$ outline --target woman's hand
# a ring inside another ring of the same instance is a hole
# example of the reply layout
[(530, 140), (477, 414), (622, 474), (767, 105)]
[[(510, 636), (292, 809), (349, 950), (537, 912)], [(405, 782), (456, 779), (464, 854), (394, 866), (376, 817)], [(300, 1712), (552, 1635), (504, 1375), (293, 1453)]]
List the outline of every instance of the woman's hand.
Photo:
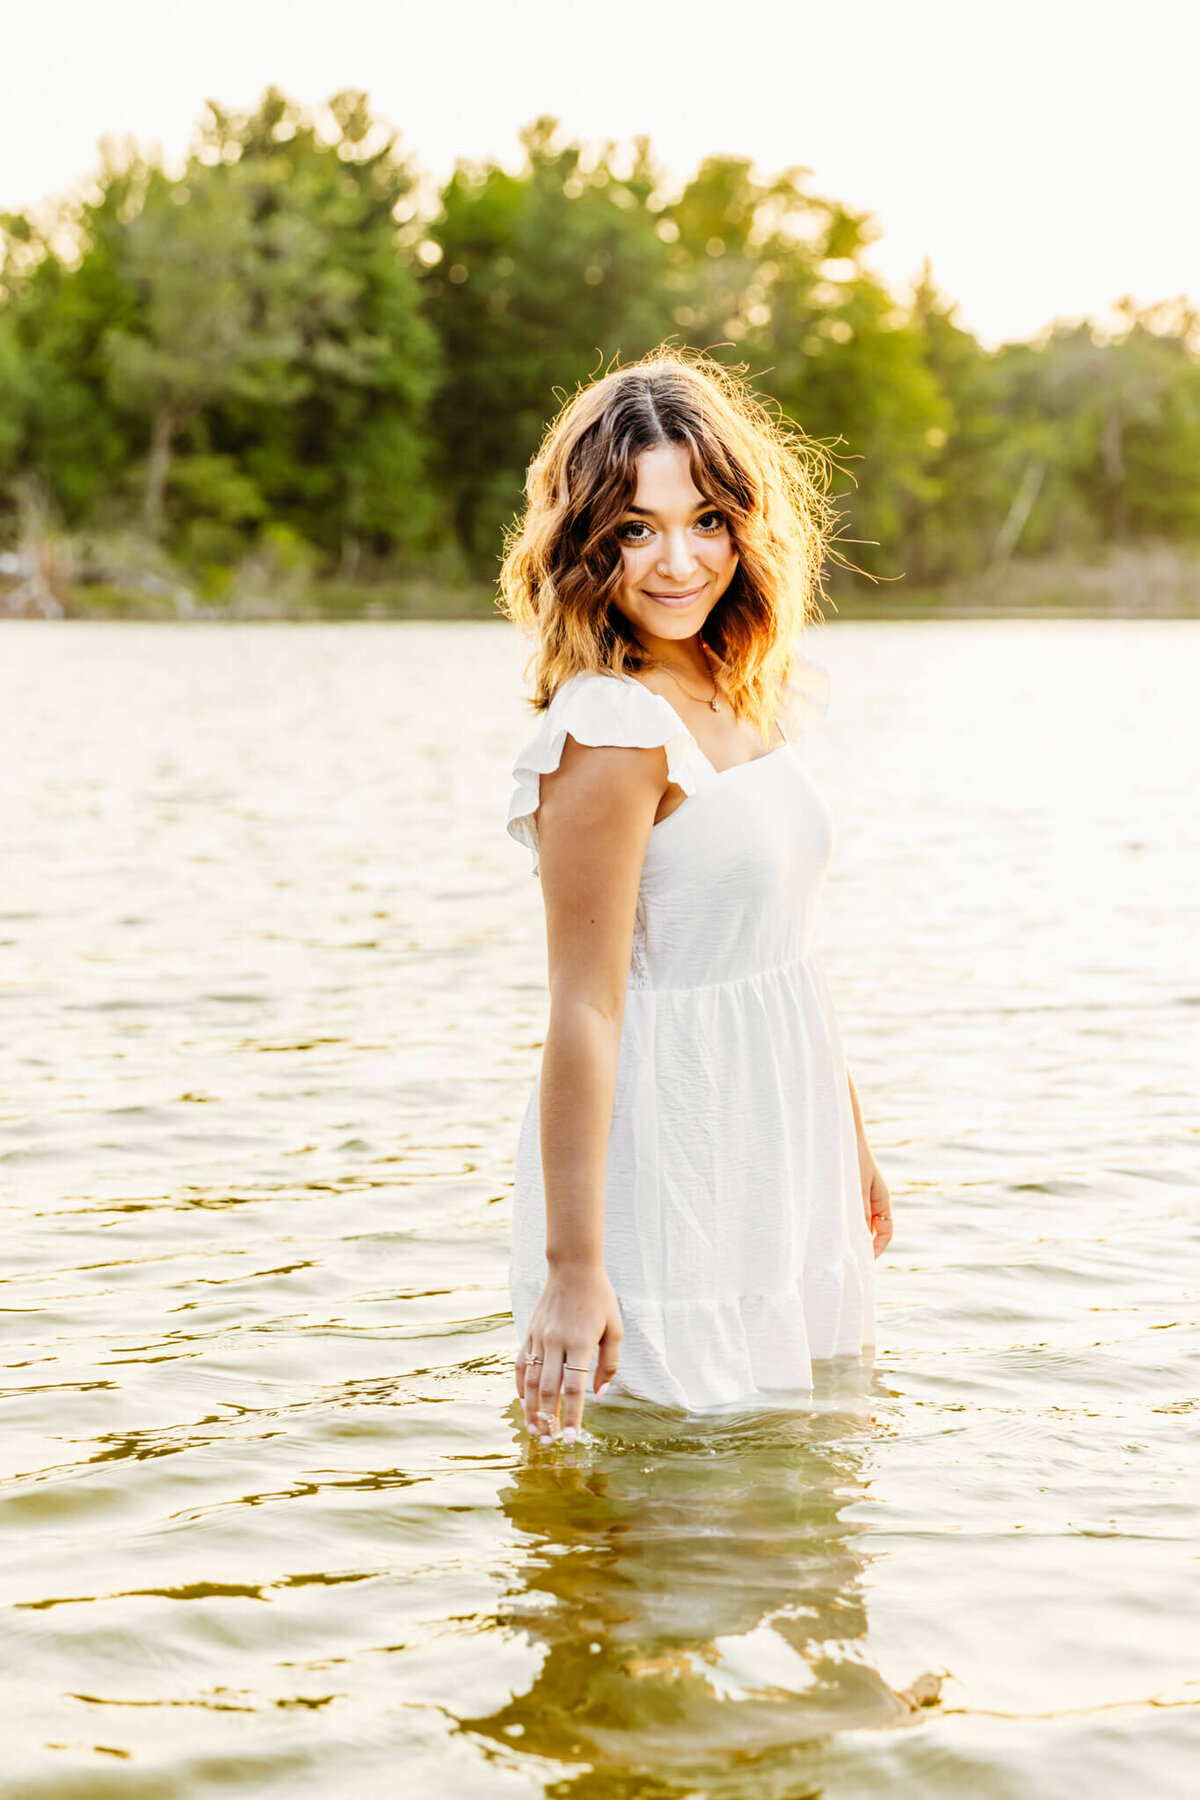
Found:
[(872, 1152), (864, 1139), (860, 1138), (858, 1147), (860, 1180), (866, 1222), (873, 1238), (874, 1255), (878, 1257), (890, 1242), (893, 1234), (893, 1220), (889, 1190)]
[(890, 1193), (868, 1143), (861, 1105), (854, 1081), (847, 1069), (847, 1076), (857, 1144), (861, 1189), (866, 1222), (873, 1239), (874, 1256), (878, 1257), (892, 1239), (893, 1227)]
[(598, 1397), (617, 1371), (622, 1325), (617, 1296), (602, 1265), (586, 1264), (552, 1269), (534, 1311), (525, 1342), (517, 1356), (515, 1368), (516, 1384), (531, 1435), (545, 1439), (556, 1435), (560, 1396), (564, 1441), (573, 1444), (581, 1428), (588, 1370), (593, 1352), (599, 1347), (593, 1388)]

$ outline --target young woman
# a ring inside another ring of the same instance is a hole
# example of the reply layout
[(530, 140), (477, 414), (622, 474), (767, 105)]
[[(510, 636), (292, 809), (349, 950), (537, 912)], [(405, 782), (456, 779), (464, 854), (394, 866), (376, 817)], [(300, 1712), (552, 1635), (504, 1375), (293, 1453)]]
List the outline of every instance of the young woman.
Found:
[(823, 674), (794, 643), (810, 615), (831, 521), (820, 454), (783, 428), (739, 380), (702, 355), (660, 350), (581, 389), (556, 418), (528, 474), (526, 516), (510, 538), (500, 580), (505, 613), (534, 638), (536, 732), (518, 756), (507, 830), (532, 851), (546, 912), (550, 1014), (540, 1072), (518, 1138), (510, 1281), (517, 1334), (516, 1383), (531, 1434), (576, 1440), (590, 1374), (596, 1399), (624, 1395), (697, 1412), (795, 1404), (812, 1392), (812, 1359), (861, 1354), (874, 1346), (874, 1260), (892, 1237), (890, 1196), (870, 1148), (824, 977), (811, 949), (815, 906), (832, 847), (829, 814), (790, 743), (824, 709)]

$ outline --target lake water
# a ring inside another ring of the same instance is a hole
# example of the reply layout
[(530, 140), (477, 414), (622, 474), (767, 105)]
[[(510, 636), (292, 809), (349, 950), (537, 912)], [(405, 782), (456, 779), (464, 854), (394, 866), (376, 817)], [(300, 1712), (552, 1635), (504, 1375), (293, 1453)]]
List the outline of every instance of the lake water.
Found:
[(834, 624), (809, 640), (834, 677), (830, 721), (800, 745), (838, 823), (819, 941), (899, 1228), (878, 1272), (880, 1346), (873, 1368), (825, 1373), (810, 1410), (704, 1428), (633, 1412), (588, 1450), (530, 1447), (513, 1406), (506, 1233), (515, 1137), (547, 1020), (540, 890), (504, 825), (511, 758), (531, 727), (519, 696), (523, 648), (504, 624), (188, 627), (11, 624), (0, 630), (3, 1296), (3, 1793), (49, 1800), (413, 1795), (425, 1800), (861, 1800), (865, 1796), (1150, 1800), (1196, 1794), (1200, 1753), (1200, 805), (1200, 623)]

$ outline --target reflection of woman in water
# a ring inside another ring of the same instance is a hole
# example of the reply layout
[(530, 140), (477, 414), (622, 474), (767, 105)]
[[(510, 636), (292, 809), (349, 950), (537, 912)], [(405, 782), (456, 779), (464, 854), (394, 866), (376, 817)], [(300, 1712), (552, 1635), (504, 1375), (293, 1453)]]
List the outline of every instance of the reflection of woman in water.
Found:
[(817, 898), (831, 852), (831, 821), (792, 740), (823, 706), (822, 672), (797, 650), (827, 545), (828, 515), (818, 453), (782, 429), (737, 379), (703, 357), (663, 352), (586, 386), (561, 412), (529, 472), (527, 514), (509, 546), (501, 581), (508, 614), (534, 637), (536, 732), (517, 757), (508, 829), (532, 851), (546, 910), (551, 1011), (540, 1076), (525, 1111), (518, 1146), (510, 1283), (520, 1345), (515, 1373), (530, 1431), (546, 1436), (580, 1427), (589, 1371), (597, 1398), (609, 1392), (698, 1412), (796, 1403), (812, 1391), (814, 1359), (861, 1355), (874, 1345), (874, 1259), (892, 1237), (889, 1193), (871, 1151), (812, 938)]
[[(734, 1757), (742, 1778), (734, 1793), (751, 1792), (750, 1774), (812, 1774), (813, 1741), (849, 1729), (884, 1729), (909, 1722), (938, 1697), (938, 1678), (928, 1675), (898, 1693), (868, 1661), (864, 1582), (870, 1539), (852, 1511), (866, 1496), (871, 1421), (848, 1390), (867, 1388), (869, 1371), (852, 1368), (840, 1377), (845, 1411), (758, 1418), (752, 1432), (700, 1426), (684, 1438), (606, 1446), (600, 1453), (535, 1456), (515, 1469), (500, 1503), (522, 1542), (521, 1559), (501, 1605), (504, 1621), (546, 1652), (522, 1691), (486, 1718), (463, 1718), (463, 1728), (503, 1742), (521, 1755), (592, 1764), (604, 1800), (627, 1789), (604, 1784), (624, 1768), (653, 1768), (655, 1797), (696, 1794)], [(765, 1783), (762, 1793), (808, 1794), (810, 1786)], [(590, 1793), (589, 1778), (581, 1774), (571, 1792)]]

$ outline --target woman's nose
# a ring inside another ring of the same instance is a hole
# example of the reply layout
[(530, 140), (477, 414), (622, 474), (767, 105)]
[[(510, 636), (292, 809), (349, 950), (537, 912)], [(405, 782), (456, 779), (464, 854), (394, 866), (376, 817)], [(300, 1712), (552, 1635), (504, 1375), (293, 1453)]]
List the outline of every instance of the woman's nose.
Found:
[(697, 565), (693, 547), (686, 532), (668, 533), (659, 560), (661, 566), (671, 578), (678, 580), (694, 572)]

